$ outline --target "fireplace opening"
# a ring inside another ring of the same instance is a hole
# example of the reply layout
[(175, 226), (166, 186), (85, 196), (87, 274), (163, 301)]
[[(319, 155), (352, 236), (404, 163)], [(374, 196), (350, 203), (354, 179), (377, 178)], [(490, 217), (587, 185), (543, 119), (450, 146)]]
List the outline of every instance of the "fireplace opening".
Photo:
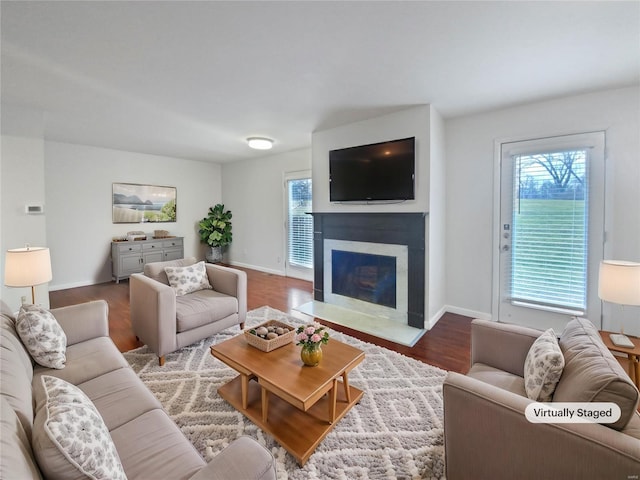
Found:
[(396, 309), (396, 257), (392, 256), (380, 255), (338, 250), (331, 250), (331, 267), (332, 293), (353, 298), (367, 302)]

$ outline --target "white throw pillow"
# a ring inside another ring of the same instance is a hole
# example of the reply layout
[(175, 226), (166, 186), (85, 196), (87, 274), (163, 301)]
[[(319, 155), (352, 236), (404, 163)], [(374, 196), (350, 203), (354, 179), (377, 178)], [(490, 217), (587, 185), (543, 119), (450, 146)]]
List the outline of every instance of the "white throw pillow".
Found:
[(65, 333), (51, 312), (37, 305), (22, 305), (16, 321), (16, 331), (35, 362), (45, 367), (59, 369), (63, 369), (66, 361), (66, 347), (67, 341)]
[(43, 375), (40, 380), (44, 389), (44, 397), (38, 401), (38, 407), (34, 421), (33, 440), (34, 451), (39, 465), (45, 477), (50, 478), (81, 479), (101, 479), (126, 480), (126, 476), (111, 436), (101, 416), (89, 398), (77, 387), (57, 377)]
[(525, 388), (528, 398), (542, 402), (551, 402), (553, 393), (559, 381), (563, 371), (564, 365), (564, 357), (558, 343), (558, 341), (553, 329), (548, 329), (533, 343), (529, 351), (525, 360), (524, 370)]
[(183, 267), (165, 267), (165, 271), (167, 275), (170, 286), (175, 290), (177, 296), (187, 295), (186, 294), (205, 289), (213, 289), (209, 282), (204, 261), (202, 261), (192, 265)]

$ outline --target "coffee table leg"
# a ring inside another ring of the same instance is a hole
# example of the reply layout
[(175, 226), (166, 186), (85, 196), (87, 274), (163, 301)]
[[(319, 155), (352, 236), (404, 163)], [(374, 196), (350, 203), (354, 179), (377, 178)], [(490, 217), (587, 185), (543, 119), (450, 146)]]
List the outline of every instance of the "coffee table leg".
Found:
[(347, 402), (347, 403), (351, 403), (351, 397), (349, 385), (347, 372), (344, 372), (342, 375), (344, 389)]
[(337, 394), (338, 380), (334, 378), (332, 387), (329, 393), (329, 397), (328, 401), (329, 405), (329, 424), (332, 424), (335, 420), (336, 412)]
[(269, 400), (268, 396), (269, 392), (264, 388), (261, 389), (262, 407), (262, 418), (263, 422), (267, 423), (268, 411), (268, 406)]
[(241, 380), (241, 392), (242, 406), (244, 410), (246, 410), (248, 406), (248, 385), (250, 378), (250, 376), (244, 374), (240, 374)]

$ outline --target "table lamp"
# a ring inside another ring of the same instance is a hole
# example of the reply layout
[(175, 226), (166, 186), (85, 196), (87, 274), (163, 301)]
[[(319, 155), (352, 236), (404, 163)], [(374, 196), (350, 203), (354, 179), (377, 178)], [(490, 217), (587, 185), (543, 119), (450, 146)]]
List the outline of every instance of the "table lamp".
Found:
[[(605, 260), (600, 263), (599, 278), (598, 295), (601, 300), (622, 305), (640, 306), (640, 263), (614, 260)], [(611, 341), (618, 346), (633, 348), (634, 344), (623, 333), (623, 328), (621, 327), (621, 334), (610, 334)]]
[(31, 247), (27, 245), (25, 248), (11, 249), (6, 251), (5, 264), (5, 285), (9, 287), (31, 287), (32, 297), (32, 303), (35, 304), (35, 286), (49, 282), (52, 278), (52, 274), (49, 249), (45, 247)]

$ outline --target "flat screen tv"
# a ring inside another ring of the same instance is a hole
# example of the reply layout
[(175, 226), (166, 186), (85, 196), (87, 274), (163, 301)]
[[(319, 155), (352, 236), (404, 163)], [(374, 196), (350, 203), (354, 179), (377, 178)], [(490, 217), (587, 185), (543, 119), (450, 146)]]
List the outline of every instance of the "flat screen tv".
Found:
[(415, 199), (415, 137), (402, 139), (329, 151), (330, 189), (330, 202), (365, 201), (402, 201)]

